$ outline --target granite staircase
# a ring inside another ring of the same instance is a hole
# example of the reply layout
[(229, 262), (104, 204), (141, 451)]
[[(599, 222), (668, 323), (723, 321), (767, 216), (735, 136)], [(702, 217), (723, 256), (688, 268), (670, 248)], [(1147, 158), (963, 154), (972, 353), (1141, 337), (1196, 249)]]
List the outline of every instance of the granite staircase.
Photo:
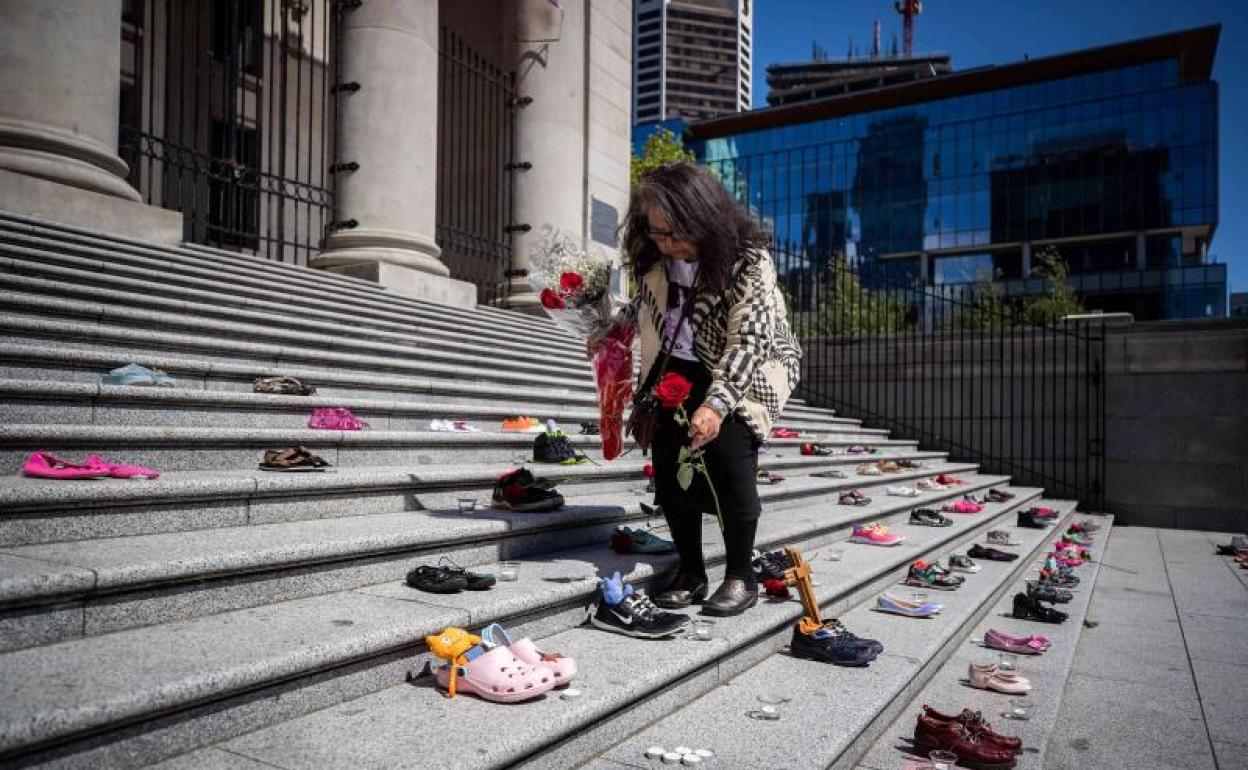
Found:
[[(1009, 479), (797, 401), (781, 421), (831, 446), (869, 445), (885, 457), (924, 460), (924, 469), (883, 476), (856, 476), (854, 456), (802, 457), (799, 439), (768, 441), (760, 463), (786, 480), (763, 488), (759, 547), (795, 544), (811, 556), (825, 612), (886, 643), (887, 653), (869, 669), (838, 669), (788, 658), (783, 650), (800, 605), (769, 600), (742, 616), (718, 621), (713, 641), (642, 642), (582, 626), (599, 576), (619, 570), (640, 586), (662, 582), (674, 568), (673, 557), (618, 556), (604, 545), (614, 526), (647, 524), (642, 459), (635, 451), (613, 461), (535, 471), (557, 479), (568, 504), (556, 513), (518, 514), (488, 508), (492, 482), (503, 469), (529, 461), (533, 436), (500, 432), (503, 417), (528, 413), (572, 427), (597, 415), (592, 378), (579, 342), (550, 321), (489, 308), (455, 309), (399, 297), (367, 282), (201, 247), (170, 248), (0, 214), (0, 552), (0, 767), (312, 768), (651, 766), (637, 748), (652, 741), (713, 742), (723, 767), (852, 767), (998, 601), (1024, 576), (1051, 536), (1013, 527), (1015, 511), (1044, 498), (1041, 489), (1013, 487), (1016, 498), (939, 530), (908, 526), (908, 511), (1009, 484)], [(578, 699), (558, 696), (509, 707), (438, 694), (423, 637), (451, 624), (475, 628), (495, 621), (579, 660)], [(1017, 563), (985, 565), (935, 621), (912, 621), (869, 613), (863, 604), (900, 579), (914, 558), (940, 558), (992, 528), (1017, 531), (1024, 542)], [(154, 481), (47, 482), (18, 476), (24, 456), (37, 449), (75, 457), (91, 452), (165, 471)], [(442, 558), (492, 572), (501, 560), (520, 560), (521, 578), (483, 592), (437, 597), (404, 586), (407, 569)], [(255, 469), (262, 450), (304, 443), (334, 465), (325, 473), (273, 474)], [(104, 386), (99, 376), (127, 361), (164, 369), (178, 378), (173, 389)], [(354, 433), (308, 430), (307, 417), (316, 406), (346, 406), (373, 427)], [(967, 485), (913, 499), (886, 496), (883, 487), (943, 473), (959, 474)], [(760, 690), (790, 692), (792, 719), (763, 723), (740, 716)], [(843, 545), (854, 523), (882, 521), (907, 538), (895, 549)], [(310, 397), (254, 394), (253, 378), (280, 374), (299, 376), (319, 389)], [(711, 519), (703, 532), (711, 570), (721, 572), (724, 552)], [(430, 419), (468, 420), (482, 431), (464, 434), (429, 431)], [(866, 507), (839, 507), (837, 493), (862, 488), (874, 501)], [(599, 460), (597, 437), (573, 435), (576, 446)], [(836, 466), (852, 474), (844, 480), (811, 475)], [(460, 499), (477, 500), (476, 511), (460, 512)], [(1074, 503), (1051, 500), (1070, 519)]]

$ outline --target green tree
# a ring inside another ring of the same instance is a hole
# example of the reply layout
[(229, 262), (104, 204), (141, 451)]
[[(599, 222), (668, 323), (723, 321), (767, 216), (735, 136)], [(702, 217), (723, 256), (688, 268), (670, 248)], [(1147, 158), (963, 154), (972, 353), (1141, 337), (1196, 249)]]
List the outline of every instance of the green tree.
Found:
[(1036, 263), (1033, 267), (1032, 274), (1045, 280), (1047, 287), (1046, 294), (1026, 299), (1023, 304), (1023, 317), (1026, 324), (1038, 326), (1055, 324), (1068, 315), (1084, 313), (1086, 309), (1070, 286), (1069, 280), (1069, 268), (1058, 250), (1051, 245), (1041, 250), (1036, 256)]
[[(873, 291), (863, 287), (859, 276), (847, 263), (843, 256), (838, 254), (831, 258), (824, 269), (814, 293), (810, 310), (792, 313), (793, 325), (799, 334), (850, 337), (873, 333), (894, 333), (907, 328), (906, 314), (907, 308), (903, 300), (884, 291)], [(785, 292), (791, 310), (797, 305)]]
[(640, 156), (633, 154), (630, 159), (630, 186), (635, 187), (641, 175), (647, 171), (667, 164), (684, 161), (693, 162), (695, 158), (694, 153), (684, 147), (682, 140), (669, 130), (664, 128), (656, 128), (646, 140)]

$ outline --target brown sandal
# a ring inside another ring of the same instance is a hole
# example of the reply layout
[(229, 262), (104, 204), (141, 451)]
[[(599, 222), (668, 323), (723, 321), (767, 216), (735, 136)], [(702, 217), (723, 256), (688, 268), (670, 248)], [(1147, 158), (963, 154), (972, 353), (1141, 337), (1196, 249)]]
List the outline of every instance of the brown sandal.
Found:
[(301, 445), (278, 450), (265, 450), (263, 459), (258, 465), (259, 469), (268, 471), (299, 472), (320, 471), (332, 465)]

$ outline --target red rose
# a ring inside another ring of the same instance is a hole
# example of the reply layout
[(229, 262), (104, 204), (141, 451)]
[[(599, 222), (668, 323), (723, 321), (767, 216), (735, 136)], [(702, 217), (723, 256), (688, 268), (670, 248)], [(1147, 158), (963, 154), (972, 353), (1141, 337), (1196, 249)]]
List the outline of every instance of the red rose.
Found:
[(676, 408), (682, 405), (691, 391), (692, 383), (682, 376), (674, 372), (667, 372), (655, 387), (653, 392), (663, 406), (667, 408)]
[(540, 295), (540, 300), (544, 307), (551, 309), (562, 309), (566, 307), (564, 299), (556, 292), (549, 288), (544, 288)]
[(648, 478), (653, 478), (655, 474), (654, 466), (648, 462), (643, 468), (643, 474)]
[(561, 274), (560, 281), (561, 293), (565, 296), (575, 293), (581, 290), (583, 286), (583, 277), (574, 272), (565, 272)]

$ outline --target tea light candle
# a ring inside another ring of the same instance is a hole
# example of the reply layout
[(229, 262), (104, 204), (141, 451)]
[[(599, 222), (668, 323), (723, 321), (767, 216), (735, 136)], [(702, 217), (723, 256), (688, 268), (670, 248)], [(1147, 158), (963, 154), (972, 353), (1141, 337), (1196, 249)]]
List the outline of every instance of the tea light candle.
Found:
[(683, 756), (675, 752), (667, 752), (662, 755), (662, 762), (665, 764), (675, 764), (680, 763), (682, 757)]
[(690, 753), (682, 755), (682, 764), (688, 766), (697, 766), (704, 762), (702, 758), (695, 754)]
[(695, 620), (692, 629), (693, 638), (698, 641), (709, 641), (712, 637), (712, 625), (709, 621), (699, 620)]
[(1016, 699), (1011, 701), (1011, 718), (1019, 720), (1025, 720), (1029, 718), (1031, 707), (1031, 703), (1025, 699)]
[(957, 755), (947, 751), (937, 750), (929, 753), (929, 758), (931, 761), (933, 770), (954, 770), (957, 760)]
[(649, 759), (661, 759), (666, 752), (664, 748), (658, 745), (649, 747), (644, 754)]
[(678, 746), (672, 750), (679, 754), (684, 755), (693, 753), (693, 750), (691, 748), (684, 746)]
[(708, 759), (714, 756), (714, 752), (711, 750), (703, 748), (698, 748), (700, 749), (695, 749), (694, 754), (703, 758), (704, 759)]
[(473, 498), (458, 498), (458, 508), (460, 512), (470, 512), (475, 510), (477, 501)]
[(1015, 671), (1017, 667), (1017, 662), (1018, 658), (1016, 654), (1012, 653), (1002, 653), (999, 657), (999, 667), (1004, 671)]
[(499, 566), (499, 579), (503, 581), (514, 581), (518, 580), (518, 575), (520, 566), (519, 562), (509, 561), (502, 561)]
[(830, 549), (827, 554), (827, 559), (831, 561), (839, 561), (842, 559), (843, 551), (842, 549)]

